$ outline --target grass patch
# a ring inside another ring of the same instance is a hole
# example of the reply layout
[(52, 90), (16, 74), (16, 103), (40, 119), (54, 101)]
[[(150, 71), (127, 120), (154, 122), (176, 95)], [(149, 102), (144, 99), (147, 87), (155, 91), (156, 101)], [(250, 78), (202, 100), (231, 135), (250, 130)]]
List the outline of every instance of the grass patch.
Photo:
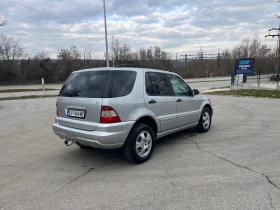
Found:
[(254, 97), (271, 98), (280, 98), (280, 91), (272, 90), (247, 90), (241, 89), (243, 90), (233, 90), (221, 91), (209, 92), (206, 94), (213, 95), (223, 95), (240, 96), (247, 96)]
[(46, 96), (38, 95), (29, 95), (31, 96), (26, 96), (12, 97), (0, 98), (0, 101), (9, 100), (15, 100), (30, 99), (37, 99), (44, 98), (57, 97), (57, 95), (44, 95)]
[[(0, 93), (7, 93), (22, 92), (31, 92), (40, 91), (44, 91), (41, 89), (2, 89), (4, 90), (0, 90)], [(46, 88), (45, 91), (48, 91), (57, 90), (59, 89)]]

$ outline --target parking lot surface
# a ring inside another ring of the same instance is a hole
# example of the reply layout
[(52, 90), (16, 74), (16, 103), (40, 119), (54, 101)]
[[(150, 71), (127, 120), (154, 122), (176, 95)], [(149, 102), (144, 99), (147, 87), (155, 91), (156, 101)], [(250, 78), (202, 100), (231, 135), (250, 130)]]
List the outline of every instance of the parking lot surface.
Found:
[(280, 209), (280, 128), (280, 100), (276, 99), (244, 98), (239, 97), (211, 96), (214, 110), (213, 124), (209, 132), (204, 134), (199, 134), (194, 131), (185, 131), (169, 136), (157, 141), (153, 156), (147, 163), (136, 165), (126, 162), (118, 150), (112, 150), (81, 149), (74, 145), (70, 147), (64, 146), (63, 141), (53, 134), (51, 126), (54, 121), (55, 113), (55, 98), (6, 101), (0, 101), (0, 209), (130, 209), (216, 209)]

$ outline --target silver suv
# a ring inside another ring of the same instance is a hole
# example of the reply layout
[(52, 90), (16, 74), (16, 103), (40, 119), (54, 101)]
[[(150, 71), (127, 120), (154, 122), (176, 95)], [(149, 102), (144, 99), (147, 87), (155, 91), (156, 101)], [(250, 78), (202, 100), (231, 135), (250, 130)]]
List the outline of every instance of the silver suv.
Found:
[(57, 99), (57, 106), (55, 122), (52, 127), (55, 134), (65, 140), (65, 144), (68, 145), (75, 143), (82, 148), (89, 147), (107, 149), (122, 148), (125, 157), (130, 161), (136, 163), (142, 163), (148, 160), (151, 156), (153, 152), (155, 144), (155, 140), (170, 134), (181, 130), (195, 127), (198, 132), (207, 132), (211, 125), (211, 121), (213, 112), (210, 101), (207, 97), (200, 95), (198, 90), (192, 90), (186, 82), (181, 77), (174, 73), (168, 71), (149, 68), (121, 67), (115, 67), (113, 68), (96, 68), (76, 71), (72, 73), (66, 81), (61, 90)]

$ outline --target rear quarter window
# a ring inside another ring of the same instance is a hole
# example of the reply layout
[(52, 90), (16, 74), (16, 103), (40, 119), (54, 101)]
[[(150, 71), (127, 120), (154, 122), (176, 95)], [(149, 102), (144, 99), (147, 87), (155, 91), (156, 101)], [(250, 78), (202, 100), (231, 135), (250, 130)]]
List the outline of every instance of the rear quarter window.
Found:
[(134, 86), (136, 78), (137, 72), (133, 71), (120, 71), (114, 70), (113, 73), (113, 79), (112, 84), (111, 97), (113, 98), (125, 96), (130, 94)]

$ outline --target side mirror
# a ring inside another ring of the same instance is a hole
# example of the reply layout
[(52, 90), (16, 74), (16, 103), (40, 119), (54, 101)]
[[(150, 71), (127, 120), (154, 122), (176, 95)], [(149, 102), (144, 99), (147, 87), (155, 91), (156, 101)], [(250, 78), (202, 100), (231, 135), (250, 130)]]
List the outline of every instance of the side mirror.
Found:
[(195, 89), (193, 89), (193, 94), (195, 95), (199, 95), (200, 94), (199, 90)]

